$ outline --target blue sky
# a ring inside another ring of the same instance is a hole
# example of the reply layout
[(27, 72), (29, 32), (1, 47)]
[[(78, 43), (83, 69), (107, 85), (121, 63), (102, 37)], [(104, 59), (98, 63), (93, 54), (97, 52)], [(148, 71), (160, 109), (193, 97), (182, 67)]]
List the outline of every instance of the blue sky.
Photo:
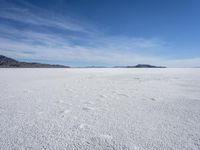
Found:
[(0, 0), (0, 54), (15, 58), (19, 60), (28, 61), (34, 61), (48, 63), (63, 64), (73, 66), (103, 65), (107, 66), (124, 65), (134, 65), (142, 63), (172, 67), (189, 67), (200, 66), (200, 0), (50, 0), (46, 1), (36, 0)]

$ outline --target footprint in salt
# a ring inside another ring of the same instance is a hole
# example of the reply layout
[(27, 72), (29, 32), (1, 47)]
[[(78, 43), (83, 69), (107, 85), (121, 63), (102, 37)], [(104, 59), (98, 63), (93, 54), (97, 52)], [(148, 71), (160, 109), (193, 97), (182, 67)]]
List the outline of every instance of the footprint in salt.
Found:
[(86, 106), (82, 108), (82, 110), (87, 111), (97, 110), (95, 109), (97, 108)]
[(98, 108), (93, 107), (94, 103), (93, 101), (87, 101), (86, 103), (85, 101), (83, 108), (82, 106), (82, 110), (87, 111), (96, 110)]
[(157, 100), (154, 98), (150, 98), (150, 100), (155, 101)]
[(107, 97), (107, 96), (102, 94), (98, 96), (101, 98), (104, 99), (108, 98)]
[(93, 105), (95, 103), (91, 101), (88, 101), (83, 104), (89, 105)]
[(61, 117), (63, 117), (71, 112), (71, 110), (70, 109), (67, 109), (60, 111), (61, 115)]
[(128, 95), (124, 94), (120, 94), (122, 93), (118, 94), (118, 96), (129, 97)]
[(85, 129), (89, 129), (90, 126), (87, 124), (83, 123), (79, 125), (79, 128), (83, 130)]

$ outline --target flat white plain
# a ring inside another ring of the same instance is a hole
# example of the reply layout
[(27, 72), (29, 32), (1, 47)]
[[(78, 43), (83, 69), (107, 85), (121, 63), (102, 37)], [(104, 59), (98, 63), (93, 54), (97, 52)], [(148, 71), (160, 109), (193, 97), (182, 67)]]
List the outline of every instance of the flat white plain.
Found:
[(162, 149), (185, 150), (187, 149), (194, 150), (200, 149), (200, 69), (115, 69), (96, 69), (0, 69), (0, 149), (58, 149), (105, 150), (124, 150), (128, 149), (143, 150), (157, 150)]

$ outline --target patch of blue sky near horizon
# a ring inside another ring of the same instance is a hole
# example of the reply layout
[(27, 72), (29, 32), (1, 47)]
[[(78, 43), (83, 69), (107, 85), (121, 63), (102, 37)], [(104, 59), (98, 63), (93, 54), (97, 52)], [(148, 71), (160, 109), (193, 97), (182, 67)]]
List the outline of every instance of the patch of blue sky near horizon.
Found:
[[(200, 66), (200, 59), (199, 52), (193, 47), (187, 47), (184, 48), (178, 44), (174, 39), (170, 40), (160, 36), (156, 33), (148, 37), (146, 36), (135, 36), (133, 31), (131, 36), (127, 34), (109, 34), (108, 29), (104, 29), (88, 19), (78, 19), (83, 17), (77, 17), (67, 15), (63, 8), (58, 5), (56, 9), (60, 8), (65, 13), (61, 13), (47, 7), (42, 7), (43, 5), (34, 4), (34, 1), (18, 1), (0, 0), (1, 4), (0, 8), (0, 53), (19, 60), (45, 62), (48, 63), (63, 64), (73, 66), (88, 66), (97, 65), (101, 66), (134, 65), (138, 63), (145, 63), (157, 65), (163, 65), (171, 67), (187, 67)], [(61, 5), (64, 1), (60, 1)], [(195, 51), (191, 54), (190, 54), (191, 51)]]

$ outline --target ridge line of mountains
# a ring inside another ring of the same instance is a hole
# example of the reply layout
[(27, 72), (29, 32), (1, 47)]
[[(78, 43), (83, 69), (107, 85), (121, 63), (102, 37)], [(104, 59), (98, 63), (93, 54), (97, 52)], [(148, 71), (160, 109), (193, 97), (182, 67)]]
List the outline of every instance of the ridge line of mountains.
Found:
[[(24, 62), (18, 61), (12, 58), (7, 57), (3, 55), (0, 55), (0, 68), (70, 68), (70, 66), (61, 65), (53, 64), (47, 64), (32, 62)], [(167, 67), (161, 66), (155, 66), (147, 64), (139, 64), (135, 66), (115, 66), (112, 68), (165, 68)], [(106, 68), (108, 67), (100, 66), (101, 67), (97, 66), (89, 66), (85, 67), (82, 68)]]
[(59, 65), (47, 64), (32, 62), (24, 62), (18, 61), (14, 59), (1, 55), (0, 56), (0, 68), (70, 68), (69, 66)]

